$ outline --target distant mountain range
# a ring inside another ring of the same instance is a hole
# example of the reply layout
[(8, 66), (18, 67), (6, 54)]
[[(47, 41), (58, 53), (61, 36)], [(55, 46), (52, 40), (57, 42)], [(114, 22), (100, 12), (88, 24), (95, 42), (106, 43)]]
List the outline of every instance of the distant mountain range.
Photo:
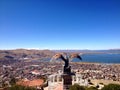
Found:
[(25, 60), (29, 59), (30, 60), (46, 58), (50, 58), (56, 53), (60, 53), (64, 52), (69, 53), (75, 53), (90, 54), (95, 54), (104, 53), (102, 54), (106, 53), (115, 54), (120, 54), (120, 49), (116, 49), (104, 50), (37, 50), (31, 49), (33, 50), (23, 49), (17, 49), (15, 50), (0, 50), (0, 60)]

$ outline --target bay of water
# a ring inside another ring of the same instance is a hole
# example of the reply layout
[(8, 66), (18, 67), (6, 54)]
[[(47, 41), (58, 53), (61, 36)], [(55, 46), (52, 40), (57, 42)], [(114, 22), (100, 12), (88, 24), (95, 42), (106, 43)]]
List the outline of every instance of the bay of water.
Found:
[[(82, 56), (81, 54), (82, 60), (82, 62), (90, 62), (103, 63), (120, 63), (120, 54), (83, 54)], [(75, 62), (81, 62), (81, 61), (77, 59), (75, 59), (71, 61)]]

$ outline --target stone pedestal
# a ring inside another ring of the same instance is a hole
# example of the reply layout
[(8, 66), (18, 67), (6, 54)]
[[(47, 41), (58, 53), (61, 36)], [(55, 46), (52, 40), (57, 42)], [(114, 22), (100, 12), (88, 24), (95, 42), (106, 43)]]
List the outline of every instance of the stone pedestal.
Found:
[(72, 75), (68, 74), (64, 74), (63, 77), (63, 90), (69, 90), (69, 89), (72, 84)]

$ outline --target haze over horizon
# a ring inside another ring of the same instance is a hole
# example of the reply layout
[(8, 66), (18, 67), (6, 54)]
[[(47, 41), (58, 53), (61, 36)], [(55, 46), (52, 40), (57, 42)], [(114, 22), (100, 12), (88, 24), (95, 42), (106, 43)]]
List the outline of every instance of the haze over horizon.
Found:
[(0, 0), (0, 49), (10, 49), (25, 48), (34, 49), (32, 48), (39, 49), (81, 49), (79, 50), (87, 49), (93, 50), (114, 49), (120, 49), (120, 1), (118, 0)]
[(78, 50), (84, 51), (89, 50), (87, 51), (92, 50), (94, 51), (95, 50), (95, 51), (98, 50), (98, 51), (101, 50), (120, 50), (120, 48), (107, 49), (81, 49), (71, 48), (67, 48), (69, 49), (65, 48), (60, 49), (60, 48), (55, 49), (43, 48), (3, 48), (5, 49), (0, 49), (1, 50), (18, 50), (22, 49), (29, 50), (54, 50), (52, 51), (56, 50), (60, 51), (58, 50), (69, 50), (67, 51), (71, 50), (69, 51), (74, 50), (78, 51), (76, 50), (80, 51)]

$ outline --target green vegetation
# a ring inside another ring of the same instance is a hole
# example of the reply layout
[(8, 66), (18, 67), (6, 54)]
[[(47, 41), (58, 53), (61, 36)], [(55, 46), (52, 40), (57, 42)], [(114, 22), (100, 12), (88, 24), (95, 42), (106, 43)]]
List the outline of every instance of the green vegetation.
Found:
[(88, 87), (84, 90), (99, 90), (95, 87), (91, 86), (92, 87)]
[(37, 90), (35, 88), (22, 86), (18, 85), (15, 85), (7, 89), (10, 90)]
[(108, 85), (107, 85), (100, 90), (120, 90), (120, 85), (118, 84), (110, 84)]
[[(98, 90), (97, 87), (92, 87), (94, 86), (88, 87), (81, 86), (77, 84), (75, 84), (71, 86), (70, 89), (71, 90)], [(108, 84), (110, 85), (106, 85), (100, 90), (120, 90), (120, 85), (118, 84)]]
[(70, 89), (71, 90), (85, 90), (85, 87), (83, 86), (77, 85), (79, 84), (75, 84), (71, 86)]

